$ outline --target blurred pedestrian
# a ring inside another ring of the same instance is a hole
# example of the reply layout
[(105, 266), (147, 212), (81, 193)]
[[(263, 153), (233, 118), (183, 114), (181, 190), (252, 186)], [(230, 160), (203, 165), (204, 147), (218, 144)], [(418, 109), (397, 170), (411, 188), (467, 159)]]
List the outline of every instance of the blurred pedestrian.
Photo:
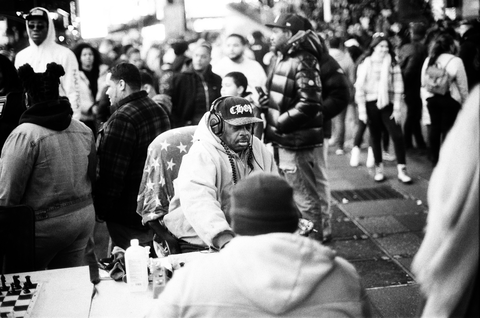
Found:
[(99, 161), (97, 169), (97, 185), (94, 192), (95, 211), (98, 219), (105, 221), (112, 240), (113, 245), (125, 249), (129, 247), (131, 239), (138, 238), (141, 245), (151, 245), (153, 238), (153, 234), (148, 227), (142, 225), (141, 218), (136, 212), (137, 196), (149, 144), (161, 133), (171, 128), (167, 113), (157, 104), (147, 96), (147, 92), (141, 90), (141, 77), (138, 68), (132, 64), (126, 63), (120, 63), (110, 69), (107, 79), (108, 88), (106, 93), (110, 99), (112, 114), (99, 130), (97, 141), (97, 149)]
[(81, 117), (79, 98), (79, 67), (76, 57), (70, 49), (56, 43), (56, 34), (54, 24), (52, 19), (49, 15), (49, 11), (41, 7), (36, 7), (31, 9), (25, 19), (27, 33), (29, 38), (30, 46), (19, 52), (15, 58), (15, 66), (17, 69), (24, 64), (29, 64), (33, 68), (35, 72), (45, 72), (47, 63), (54, 62), (62, 66), (65, 71), (65, 75), (61, 77), (60, 84), (60, 96), (67, 96), (73, 110), (73, 118), (78, 119)]
[(91, 44), (83, 42), (77, 45), (73, 50), (79, 64), (79, 75), (80, 80), (79, 82), (80, 100), (79, 98), (81, 115), (80, 120), (86, 124), (94, 132), (95, 136), (97, 132), (96, 115), (96, 107), (97, 99), (100, 94), (98, 90), (99, 86), (100, 71), (101, 59), (100, 54)]
[(403, 136), (400, 124), (401, 108), (401, 100), (403, 92), (403, 81), (400, 68), (396, 61), (396, 59), (392, 44), (386, 36), (382, 33), (376, 33), (373, 37), (372, 41), (363, 61), (358, 65), (357, 74), (357, 79), (355, 85), (356, 92), (355, 99), (359, 109), (359, 120), (367, 123), (371, 136), (371, 145), (373, 152), (375, 163), (375, 169), (374, 180), (380, 182), (385, 180), (381, 145), (382, 131), (382, 126), (387, 129), (393, 141), (397, 160), (398, 180), (404, 183), (409, 183), (413, 180), (407, 175), (406, 166), (406, 156)]
[(214, 100), (220, 96), (221, 82), (221, 77), (212, 71), (211, 63), (211, 45), (205, 41), (201, 41), (195, 45), (193, 52), (192, 60), (188, 63), (183, 71), (172, 76), (170, 87), (164, 93), (170, 96), (172, 100), (172, 127), (180, 127), (188, 125), (197, 125)]
[[(462, 60), (455, 55), (456, 49), (453, 37), (447, 33), (440, 33), (434, 40), (430, 47), (429, 54), (423, 65), (421, 72), (422, 85), (421, 92), (424, 105), (428, 110), (428, 114), (430, 122), (429, 141), (431, 161), (434, 166), (437, 164), (441, 145), (452, 126), (461, 107), (468, 95), (468, 83), (465, 69)], [(434, 65), (445, 70), (448, 76), (447, 89), (446, 95), (437, 94), (428, 91), (426, 85), (426, 72), (428, 67)]]
[(245, 51), (247, 48), (247, 41), (241, 34), (229, 34), (225, 42), (226, 48), (225, 56), (219, 61), (212, 65), (212, 71), (223, 78), (227, 73), (234, 72), (240, 72), (244, 74), (248, 81), (249, 86), (248, 89), (252, 94), (252, 98), (256, 103), (258, 100), (258, 93), (255, 87), (259, 87), (264, 91), (267, 79), (266, 74), (262, 66), (256, 61), (249, 58), (245, 55)]
[(479, 278), (478, 274), (479, 254), (479, 192), (480, 158), (479, 153), (480, 135), (479, 128), (480, 88), (478, 84), (472, 91), (469, 98), (463, 106), (453, 127), (447, 137), (440, 151), (439, 161), (433, 172), (429, 183), (428, 194), (428, 203), (429, 209), (423, 242), (413, 260), (412, 269), (421, 291), (426, 300), (421, 312), (421, 317), (479, 317)]
[(409, 28), (408, 36), (410, 40), (399, 48), (398, 55), (399, 64), (401, 69), (404, 83), (404, 99), (407, 109), (406, 117), (404, 125), (404, 130), (405, 146), (407, 150), (413, 148), (412, 138), (415, 138), (415, 143), (418, 149), (426, 150), (426, 144), (423, 136), (421, 124), (422, 112), (422, 102), (420, 94), (421, 80), (421, 72), (422, 66), (428, 54), (427, 49), (423, 42), (426, 34), (426, 29), (424, 25), (420, 23), (412, 23)]
[[(353, 84), (355, 80), (355, 71), (356, 69), (354, 63), (349, 54), (344, 51), (343, 42), (341, 38), (335, 37), (329, 38), (329, 53), (338, 63), (348, 78), (350, 90), (350, 94), (351, 98), (349, 102), (353, 102), (354, 98), (354, 89)], [(344, 146), (346, 127), (346, 118), (348, 107), (346, 107), (341, 113), (333, 118), (333, 135), (330, 144), (336, 147), (335, 153), (338, 155), (344, 155)]]

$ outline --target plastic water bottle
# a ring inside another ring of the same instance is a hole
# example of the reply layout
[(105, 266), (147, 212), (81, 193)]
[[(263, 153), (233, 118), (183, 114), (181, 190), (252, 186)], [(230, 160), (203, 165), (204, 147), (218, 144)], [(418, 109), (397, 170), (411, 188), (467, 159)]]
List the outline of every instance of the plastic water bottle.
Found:
[(126, 272), (127, 280), (127, 284), (131, 292), (139, 292), (146, 291), (148, 287), (148, 269), (146, 253), (144, 248), (140, 246), (138, 239), (131, 239), (131, 246), (126, 250), (125, 255)]

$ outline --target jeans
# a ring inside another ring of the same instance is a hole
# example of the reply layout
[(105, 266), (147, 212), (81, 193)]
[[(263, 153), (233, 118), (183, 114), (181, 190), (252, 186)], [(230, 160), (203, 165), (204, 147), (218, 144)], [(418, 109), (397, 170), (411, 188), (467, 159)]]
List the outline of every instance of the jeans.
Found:
[(81, 266), (85, 264), (85, 251), (87, 247), (88, 240), (93, 236), (95, 221), (95, 215), (93, 205), (91, 204), (83, 208), (67, 214), (35, 222), (35, 245), (35, 267), (39, 270)]
[(337, 149), (344, 149), (345, 136), (346, 128), (346, 123), (345, 123), (348, 107), (347, 107), (339, 114), (333, 118), (333, 137)]
[(330, 189), (327, 176), (327, 165), (326, 161), (328, 149), (324, 141), (324, 147), (318, 147), (306, 149), (292, 150), (282, 148), (278, 148), (278, 166), (281, 173), (292, 187), (294, 191), (294, 199), (299, 210), (303, 217), (310, 220), (314, 223), (314, 227), (318, 232), (309, 236), (321, 241), (323, 237), (322, 217), (325, 221), (331, 219), (330, 204)]
[(435, 95), (427, 99), (427, 107), (430, 115), (431, 121), (429, 137), (429, 141), (431, 149), (431, 158), (434, 165), (438, 162), (441, 144), (452, 127), (456, 119), (458, 113), (461, 107), (461, 105), (448, 94), (444, 96)]
[(426, 144), (423, 136), (421, 127), (422, 109), (422, 100), (418, 94), (405, 94), (405, 101), (407, 108), (406, 117), (404, 125), (404, 132), (405, 144), (406, 148), (413, 148), (412, 137), (415, 138), (416, 144), (418, 148), (426, 148)]
[(382, 132), (386, 129), (389, 133), (393, 141), (398, 164), (406, 164), (406, 157), (404, 141), (402, 130), (400, 125), (395, 122), (395, 120), (390, 118), (393, 111), (393, 105), (391, 104), (379, 110), (376, 104), (377, 101), (371, 101), (366, 103), (368, 122), (368, 124), (371, 136), (371, 143), (376, 165), (380, 164), (382, 161), (382, 150), (381, 146), (382, 138)]

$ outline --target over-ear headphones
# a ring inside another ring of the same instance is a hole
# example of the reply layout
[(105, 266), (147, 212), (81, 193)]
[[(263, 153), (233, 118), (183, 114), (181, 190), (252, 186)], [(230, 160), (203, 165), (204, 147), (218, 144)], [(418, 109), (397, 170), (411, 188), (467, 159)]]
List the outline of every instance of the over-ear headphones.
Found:
[(220, 114), (218, 113), (217, 112), (217, 107), (219, 103), (225, 99), (231, 96), (223, 96), (214, 100), (212, 103), (211, 110), (210, 108), (209, 125), (213, 133), (217, 136), (221, 136), (223, 134), (224, 130), (224, 121)]

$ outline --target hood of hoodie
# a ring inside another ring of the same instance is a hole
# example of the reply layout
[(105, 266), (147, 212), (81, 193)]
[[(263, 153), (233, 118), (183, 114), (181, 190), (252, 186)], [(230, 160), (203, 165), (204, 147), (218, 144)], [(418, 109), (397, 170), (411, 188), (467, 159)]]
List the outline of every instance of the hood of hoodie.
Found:
[(220, 267), (225, 269), (229, 278), (242, 294), (258, 307), (270, 313), (277, 315), (288, 311), (304, 301), (318, 286), (323, 279), (330, 274), (336, 265), (334, 261), (336, 254), (332, 249), (323, 246), (314, 240), (294, 234), (286, 233), (271, 233), (266, 235), (248, 236), (240, 236), (233, 239), (222, 252), (223, 256), (219, 257)]
[(62, 131), (69, 127), (72, 117), (73, 112), (67, 97), (61, 97), (57, 100), (47, 101), (35, 104), (28, 108), (22, 115), (18, 124), (27, 123), (31, 123), (50, 129), (57, 131)]
[(306, 31), (299, 31), (288, 41), (284, 50), (288, 55), (292, 55), (299, 51), (304, 50), (316, 56), (319, 61), (324, 53), (329, 53), (323, 42), (317, 34), (311, 30)]
[(30, 46), (40, 48), (48, 46), (55, 43), (56, 37), (55, 27), (54, 26), (53, 21), (49, 14), (49, 11), (43, 8), (39, 7), (36, 8), (47, 13), (48, 19), (48, 28), (47, 35), (45, 39), (41, 44), (37, 46), (33, 41), (30, 36), (30, 30), (28, 27), (28, 21), (25, 21), (27, 33), (29, 37), (29, 40)]

